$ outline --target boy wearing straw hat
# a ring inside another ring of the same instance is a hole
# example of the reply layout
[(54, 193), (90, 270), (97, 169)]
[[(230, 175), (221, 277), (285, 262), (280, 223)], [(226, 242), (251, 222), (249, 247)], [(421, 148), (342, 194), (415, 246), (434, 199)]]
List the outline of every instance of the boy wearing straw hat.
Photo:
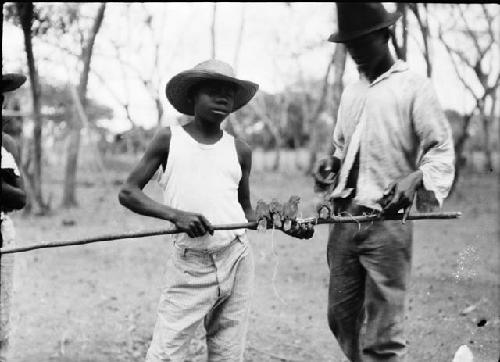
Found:
[[(319, 163), (317, 174), (321, 174), (328, 169), (338, 174), (337, 183), (330, 195), (337, 213), (356, 215), (376, 213), (395, 213), (402, 209), (408, 212), (416, 195), (418, 209), (423, 211), (435, 206), (441, 206), (451, 187), (454, 175), (454, 150), (450, 127), (441, 108), (430, 80), (409, 70), (405, 62), (393, 59), (388, 44), (390, 27), (399, 19), (399, 13), (388, 13), (381, 3), (337, 3), (338, 32), (330, 36), (330, 41), (344, 44), (358, 68), (360, 80), (346, 87), (341, 98), (338, 117), (333, 136), (334, 153)], [(412, 249), (412, 224), (398, 221), (380, 221), (360, 230), (356, 225), (336, 224), (330, 230), (327, 251), (330, 279), (328, 303), (328, 319), (330, 327), (343, 351), (351, 361), (402, 361), (406, 350), (406, 341), (403, 334), (405, 299), (410, 273)], [(366, 321), (366, 332), (362, 335), (361, 328)]]
[[(231, 67), (225, 63), (214, 59), (200, 63), (192, 69), (177, 74), (166, 85), (166, 96), (175, 109), (186, 115), (194, 116), (194, 120), (183, 126), (178, 125), (163, 129), (155, 136), (144, 155), (130, 175), (120, 193), (120, 202), (134, 212), (170, 221), (183, 232), (174, 241), (174, 252), (167, 265), (166, 280), (160, 299), (156, 324), (146, 361), (185, 361), (189, 342), (200, 325), (205, 327), (209, 361), (242, 361), (247, 330), (254, 275), (254, 266), (252, 254), (245, 230), (213, 230), (213, 224), (243, 223), (255, 220), (250, 201), (249, 180), (252, 159), (249, 145), (221, 130), (221, 122), (231, 113), (247, 104), (256, 93), (258, 84), (236, 78)], [(159, 183), (163, 190), (163, 203), (156, 202), (144, 194), (141, 190), (161, 166)], [(310, 231), (300, 228), (289, 234), (302, 238), (312, 237)]]
[[(6, 247), (13, 246), (15, 235), (15, 230), (12, 221), (8, 215), (12, 211), (21, 209), (25, 206), (26, 200), (26, 196), (21, 177), (16, 161), (18, 154), (17, 146), (13, 138), (2, 132), (1, 163), (0, 179), (1, 177), (1, 195), (0, 218), (1, 227), (0, 240), (0, 247)], [(12, 291), (14, 255), (0, 255), (0, 361), (6, 360), (8, 346), (10, 326), (9, 324), (10, 312), (10, 295)], [(20, 74), (12, 73), (2, 74), (1, 86), (2, 96), (2, 106), (4, 99), (4, 93), (16, 90), (26, 81), (26, 77)]]

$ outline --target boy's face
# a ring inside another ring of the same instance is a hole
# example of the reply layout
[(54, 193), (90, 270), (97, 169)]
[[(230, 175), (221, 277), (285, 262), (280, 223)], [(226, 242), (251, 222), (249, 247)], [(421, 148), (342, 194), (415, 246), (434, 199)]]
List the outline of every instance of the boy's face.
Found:
[(234, 84), (222, 81), (212, 80), (208, 80), (198, 84), (193, 93), (194, 109), (195, 117), (211, 122), (222, 122), (232, 111), (234, 106), (235, 88)]
[(344, 43), (347, 50), (358, 67), (358, 68), (362, 73), (366, 74), (370, 72), (386, 54), (388, 50), (388, 36), (387, 29), (382, 29), (351, 40)]

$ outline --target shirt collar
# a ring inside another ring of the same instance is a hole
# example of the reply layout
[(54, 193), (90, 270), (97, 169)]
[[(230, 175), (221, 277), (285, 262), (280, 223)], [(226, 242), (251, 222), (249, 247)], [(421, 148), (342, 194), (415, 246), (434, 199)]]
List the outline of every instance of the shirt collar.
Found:
[[(370, 88), (371, 87), (385, 79), (389, 77), (391, 74), (408, 70), (409, 68), (406, 62), (402, 61), (404, 60), (397, 59), (393, 65), (385, 72), (375, 79), (373, 82), (369, 83)], [(363, 75), (362, 74), (362, 78), (367, 82), (369, 82), (367, 78)]]

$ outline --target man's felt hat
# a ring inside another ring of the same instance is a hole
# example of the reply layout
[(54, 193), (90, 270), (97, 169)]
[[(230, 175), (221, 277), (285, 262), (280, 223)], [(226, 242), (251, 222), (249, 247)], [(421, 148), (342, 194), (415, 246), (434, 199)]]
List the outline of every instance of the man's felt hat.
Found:
[(397, 21), (401, 14), (397, 12), (391, 13), (387, 12), (382, 4), (378, 2), (361, 3), (353, 2), (342, 2), (336, 3), (337, 7), (338, 27), (338, 31), (330, 36), (328, 41), (342, 43), (370, 33), (377, 30), (391, 26)]
[(1, 87), (1, 91), (2, 93), (12, 91), (18, 88), (25, 82), (27, 78), (24, 75), (16, 73), (8, 73), (6, 74), (2, 74)]
[(189, 98), (189, 90), (196, 84), (205, 80), (218, 80), (228, 82), (236, 85), (236, 89), (232, 113), (242, 107), (250, 101), (260, 86), (250, 81), (237, 79), (234, 74), (232, 67), (228, 64), (219, 60), (211, 59), (198, 64), (193, 68), (179, 73), (170, 79), (166, 86), (166, 97), (176, 110), (187, 115), (194, 115), (194, 105)]

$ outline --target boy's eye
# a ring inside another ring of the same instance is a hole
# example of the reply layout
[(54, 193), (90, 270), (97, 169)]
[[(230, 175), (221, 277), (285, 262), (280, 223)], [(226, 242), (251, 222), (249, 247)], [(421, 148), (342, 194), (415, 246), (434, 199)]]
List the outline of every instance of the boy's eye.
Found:
[(234, 92), (232, 88), (225, 88), (215, 87), (211, 87), (207, 89), (207, 90), (210, 95), (219, 95), (230, 96), (234, 96)]

